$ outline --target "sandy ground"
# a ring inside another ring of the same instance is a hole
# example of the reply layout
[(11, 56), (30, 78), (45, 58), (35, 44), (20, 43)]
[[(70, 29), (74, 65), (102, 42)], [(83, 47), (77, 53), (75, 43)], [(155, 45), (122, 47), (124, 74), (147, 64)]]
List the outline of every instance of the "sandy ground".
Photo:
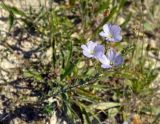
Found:
[[(27, 64), (28, 61), (35, 61), (38, 59), (34, 56), (40, 56), (40, 53), (35, 50), (38, 48), (40, 39), (38, 37), (34, 36), (30, 37), (29, 39), (25, 40), (20, 44), (22, 45), (18, 45), (16, 37), (12, 36), (7, 38), (7, 43), (5, 43), (1, 40), (6, 36), (6, 32), (8, 32), (8, 26), (7, 19), (8, 13), (0, 9), (0, 33), (2, 34), (3, 38), (0, 38), (0, 61), (1, 59), (0, 66), (0, 119), (0, 123), (2, 122), (5, 124), (27, 124), (31, 122), (29, 122), (30, 120), (34, 124), (45, 124), (50, 122), (52, 124), (57, 124), (58, 122), (57, 118), (54, 113), (53, 116), (49, 119), (43, 119), (38, 117), (36, 107), (35, 110), (32, 107), (32, 102), (33, 104), (37, 101), (37, 97), (29, 95), (32, 93), (32, 90), (27, 86), (25, 81), (18, 79), (18, 75), (20, 74), (20, 68)], [(47, 4), (44, 0), (8, 0), (4, 2), (12, 6), (14, 6), (13, 5), (24, 10), (31, 5), (35, 10), (40, 4), (44, 5), (48, 5)], [(51, 59), (51, 49), (49, 49), (42, 55), (41, 53), (41, 56), (46, 56), (48, 61)], [(9, 50), (7, 50), (7, 45), (12, 46), (13, 49)], [(32, 121), (33, 120), (37, 120), (36, 121)], [(3, 121), (6, 120), (8, 121)]]

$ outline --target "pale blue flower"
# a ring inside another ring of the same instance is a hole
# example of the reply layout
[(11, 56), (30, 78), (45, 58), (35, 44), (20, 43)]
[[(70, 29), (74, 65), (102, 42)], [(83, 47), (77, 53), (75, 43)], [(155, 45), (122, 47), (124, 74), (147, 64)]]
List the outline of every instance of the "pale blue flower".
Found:
[(122, 40), (121, 31), (121, 29), (118, 25), (106, 24), (103, 26), (103, 31), (100, 32), (99, 35), (105, 38), (106, 41), (117, 42)]
[(81, 45), (82, 50), (83, 48), (83, 53), (86, 57), (91, 58), (96, 58), (96, 59), (100, 57), (104, 54), (104, 46), (91, 41), (90, 41), (85, 45)]
[(104, 68), (109, 68), (121, 65), (121, 63), (122, 65), (124, 61), (120, 54), (116, 53), (111, 47), (111, 50), (110, 48), (107, 54), (108, 55), (103, 55), (97, 59), (102, 63), (101, 67)]

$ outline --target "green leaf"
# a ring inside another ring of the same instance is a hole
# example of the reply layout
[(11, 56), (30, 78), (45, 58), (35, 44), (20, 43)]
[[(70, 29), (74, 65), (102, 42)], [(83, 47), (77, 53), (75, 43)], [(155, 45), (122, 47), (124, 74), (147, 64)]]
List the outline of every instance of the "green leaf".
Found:
[(73, 48), (72, 41), (68, 41), (67, 44), (67, 50), (69, 51), (68, 54), (66, 61), (67, 59), (66, 64), (67, 65), (69, 65), (71, 59), (72, 53)]
[(160, 121), (160, 113), (158, 113), (158, 114), (152, 123), (153, 124), (158, 124)]
[(2, 2), (0, 5), (3, 9), (9, 12), (12, 12), (13, 14), (27, 17), (25, 13), (24, 12), (20, 10), (15, 7), (12, 7)]
[(109, 15), (110, 16), (105, 17), (103, 21), (100, 25), (101, 27), (103, 25), (111, 19), (116, 12), (117, 10), (117, 6), (116, 6), (114, 7), (113, 7)]
[[(84, 116), (87, 116), (85, 117), (87, 119), (86, 122), (88, 122), (90, 124), (91, 120), (94, 120), (94, 121), (96, 120), (96, 121), (98, 124), (102, 124), (98, 116), (95, 114), (95, 112), (93, 112), (94, 110), (91, 111), (90, 108), (88, 107), (88, 105), (86, 105), (81, 102), (78, 101), (76, 101), (76, 103), (78, 106), (83, 109), (82, 112), (84, 112), (83, 114), (87, 113), (87, 115), (84, 115)], [(88, 117), (92, 117), (92, 119)], [(83, 111), (83, 110), (85, 110)], [(84, 111), (85, 111), (85, 112)]]
[(108, 116), (111, 117), (115, 117), (119, 111), (118, 110), (117, 108), (112, 108), (108, 110)]
[(45, 106), (44, 107), (42, 111), (46, 114), (51, 114), (53, 112), (54, 106), (55, 105), (49, 103)]
[(89, 119), (89, 115), (86, 111), (85, 108), (81, 108), (83, 109), (81, 110), (83, 115), (83, 119), (85, 120), (85, 123), (90, 124), (91, 124), (90, 117)]
[(72, 6), (75, 4), (76, 0), (69, 0), (69, 4)]
[(132, 15), (131, 11), (127, 16), (125, 20), (121, 25), (121, 27), (125, 27), (130, 20), (132, 16)]
[(152, 24), (146, 22), (145, 24), (144, 22), (144, 29), (147, 31), (153, 31), (155, 28), (156, 27)]
[(62, 109), (64, 112), (65, 115), (66, 113), (66, 118), (69, 123), (75, 123), (75, 121), (78, 117), (77, 114), (74, 109), (73, 109), (71, 104), (74, 102), (70, 100), (68, 96), (68, 95), (63, 93), (62, 96), (63, 105), (62, 103)]
[(32, 71), (34, 70), (30, 71), (24, 71), (23, 75), (28, 78), (34, 78), (34, 79), (39, 81), (43, 79), (41, 75), (41, 74), (36, 71)]
[(61, 78), (62, 81), (66, 76), (70, 75), (73, 71), (78, 62), (78, 59), (75, 63), (71, 63), (64, 69), (64, 73), (60, 75), (62, 76), (60, 76)]
[(8, 17), (9, 23), (9, 31), (10, 31), (13, 25), (14, 21), (14, 16), (12, 12), (9, 13), (9, 19)]
[(117, 11), (117, 15), (121, 9), (121, 7), (122, 9), (124, 5), (126, 1), (127, 0), (121, 0), (119, 6), (118, 10)]
[(95, 95), (97, 94), (92, 94), (91, 92), (81, 88), (82, 89), (78, 89), (76, 90), (79, 95), (79, 99), (83, 99), (84, 101), (84, 99), (88, 101), (94, 101), (92, 100), (97, 101), (101, 99)]
[(18, 9), (15, 7), (11, 7), (10, 10), (16, 15), (25, 16), (26, 18), (26, 14), (22, 11)]
[(110, 108), (118, 107), (122, 104), (114, 102), (113, 102), (103, 102), (95, 104), (89, 106), (90, 110), (96, 109), (101, 110), (112, 109)]
[(110, 0), (106, 0), (108, 1), (101, 2), (98, 7), (96, 11), (96, 13), (100, 12), (109, 8), (109, 6)]
[(7, 5), (2, 2), (0, 5), (1, 8), (9, 12), (9, 10), (7, 6)]
[(127, 55), (125, 54), (132, 53), (134, 50), (135, 52), (136, 47), (135, 44), (130, 44), (126, 46), (126, 48), (125, 46), (121, 52), (122, 55)]
[(91, 76), (91, 75), (95, 74), (96, 71), (95, 68), (92, 68), (88, 69), (88, 70), (85, 75)]

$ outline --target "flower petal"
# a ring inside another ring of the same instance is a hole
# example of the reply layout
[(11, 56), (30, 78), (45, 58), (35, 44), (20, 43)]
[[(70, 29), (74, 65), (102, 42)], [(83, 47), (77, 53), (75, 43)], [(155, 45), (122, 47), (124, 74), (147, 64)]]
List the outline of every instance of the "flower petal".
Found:
[(121, 32), (121, 28), (117, 25), (112, 25), (111, 30), (114, 35), (122, 33)]
[(116, 35), (114, 39), (115, 39), (115, 43), (117, 40), (117, 42), (122, 40), (122, 36), (120, 35)]
[(121, 33), (121, 29), (120, 26), (116, 25), (109, 24), (105, 24), (103, 27), (103, 31), (99, 33), (99, 35), (106, 38), (106, 41), (117, 42), (121, 41), (122, 39)]
[(106, 55), (103, 54), (102, 56), (97, 59), (102, 63), (101, 67), (104, 68), (111, 68), (112, 66), (111, 67), (110, 62), (107, 58)]
[(97, 59), (103, 64), (109, 64), (110, 63), (106, 56), (107, 55), (103, 55)]
[(122, 39), (121, 32), (121, 28), (117, 25), (112, 25), (111, 30), (112, 35), (114, 38), (114, 42), (121, 41)]
[(83, 50), (87, 50), (88, 49), (86, 45), (81, 45), (81, 47)]
[(108, 35), (110, 35), (110, 30), (111, 24), (105, 24), (103, 27), (103, 31)]
[(106, 37), (106, 33), (103, 31), (102, 31), (98, 34), (101, 35), (99, 36)]
[(101, 67), (104, 68), (111, 68), (113, 66), (109, 65), (105, 64), (106, 65), (102, 64)]
[(83, 55), (89, 58), (93, 57), (94, 56), (87, 51), (83, 50)]
[(124, 63), (124, 60), (121, 55), (117, 55), (114, 61), (114, 65), (116, 66), (120, 65)]
[(107, 58), (112, 62), (113, 62), (116, 56), (116, 53), (114, 49), (110, 48), (108, 52), (107, 53)]
[(89, 48), (92, 52), (97, 44), (96, 42), (89, 41), (87, 44), (88, 50)]
[(97, 57), (97, 59), (103, 55), (105, 50), (104, 46), (103, 45), (99, 45), (99, 43), (94, 49), (95, 55), (94, 53), (95, 57), (96, 59)]

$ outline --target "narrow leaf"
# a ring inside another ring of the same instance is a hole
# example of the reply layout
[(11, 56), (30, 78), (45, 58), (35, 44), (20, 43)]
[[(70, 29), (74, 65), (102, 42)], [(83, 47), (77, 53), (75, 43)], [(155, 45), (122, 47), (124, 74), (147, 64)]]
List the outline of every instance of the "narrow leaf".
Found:
[(36, 80), (42, 80), (43, 79), (40, 73), (39, 73), (35, 71), (26, 71), (22, 74), (26, 77), (29, 78), (34, 78)]
[(14, 21), (14, 16), (12, 12), (11, 13), (10, 11), (8, 20), (9, 22), (9, 31), (10, 31), (13, 25)]
[(89, 106), (91, 110), (93, 109), (104, 110), (116, 107), (120, 106), (120, 103), (112, 102), (103, 102)]
[(61, 80), (63, 80), (66, 76), (70, 75), (73, 71), (75, 66), (77, 65), (78, 61), (78, 59), (75, 63), (71, 63), (64, 69), (64, 73), (62, 74), (61, 75)]

